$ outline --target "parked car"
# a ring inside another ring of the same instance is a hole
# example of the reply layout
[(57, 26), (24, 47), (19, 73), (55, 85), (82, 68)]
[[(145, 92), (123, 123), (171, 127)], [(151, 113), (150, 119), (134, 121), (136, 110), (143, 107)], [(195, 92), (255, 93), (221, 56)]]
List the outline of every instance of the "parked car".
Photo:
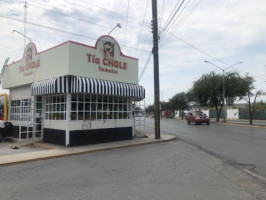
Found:
[(208, 125), (210, 124), (210, 120), (208, 116), (204, 113), (201, 111), (192, 111), (194, 112), (189, 112), (187, 116), (185, 118), (187, 122), (187, 124), (194, 123), (197, 125), (199, 124), (206, 123)]
[(13, 126), (11, 122), (4, 121), (0, 121), (0, 142), (6, 137), (10, 137), (12, 135), (13, 131)]

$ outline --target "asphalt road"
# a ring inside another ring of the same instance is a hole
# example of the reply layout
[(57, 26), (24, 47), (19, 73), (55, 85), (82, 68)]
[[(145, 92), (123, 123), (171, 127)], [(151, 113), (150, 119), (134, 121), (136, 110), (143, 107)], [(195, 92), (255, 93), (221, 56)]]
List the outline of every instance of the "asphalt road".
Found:
[(227, 163), (220, 160), (215, 157), (200, 150), (195, 146), (179, 140), (174, 141), (131, 147), (58, 158), (38, 161), (7, 166), (0, 166), (0, 199), (3, 200), (151, 200), (251, 200), (261, 200), (266, 198), (266, 191), (264, 183)]
[[(262, 128), (248, 127), (219, 124), (213, 122), (210, 126), (204, 125), (187, 125), (185, 120), (161, 119), (161, 133), (166, 132), (175, 135), (179, 138), (190, 143), (195, 144), (203, 149), (208, 152), (218, 157), (230, 162), (246, 168), (262, 176), (266, 177), (266, 128)], [(154, 128), (154, 119), (150, 118), (146, 118), (146, 130), (149, 132), (153, 132)]]

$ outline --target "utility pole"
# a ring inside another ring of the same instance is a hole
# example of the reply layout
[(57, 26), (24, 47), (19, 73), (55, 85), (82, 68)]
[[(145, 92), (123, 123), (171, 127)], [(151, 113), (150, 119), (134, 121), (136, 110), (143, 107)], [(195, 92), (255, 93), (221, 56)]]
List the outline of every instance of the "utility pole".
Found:
[(159, 103), (160, 97), (159, 78), (159, 63), (158, 44), (158, 29), (157, 10), (157, 0), (152, 0), (152, 22), (153, 42), (153, 48), (152, 53), (153, 51), (154, 65), (154, 97), (155, 123), (155, 139), (160, 139), (160, 101)]
[[(24, 34), (26, 37), (27, 33), (26, 29), (27, 17), (27, 9), (28, 5), (27, 7), (27, 1), (25, 1), (24, 8)], [(24, 36), (24, 47), (23, 50), (26, 46), (26, 39)]]

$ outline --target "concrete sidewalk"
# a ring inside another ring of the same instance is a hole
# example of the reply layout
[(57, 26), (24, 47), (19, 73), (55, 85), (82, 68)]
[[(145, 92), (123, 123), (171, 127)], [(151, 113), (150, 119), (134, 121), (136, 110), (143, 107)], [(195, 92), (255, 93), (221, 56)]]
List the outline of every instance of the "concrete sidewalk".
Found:
[[(49, 150), (36, 151), (32, 150), (32, 152), (20, 153), (16, 154), (0, 155), (0, 166), (13, 164), (33, 161), (38, 160), (47, 159), (66, 156), (88, 153), (100, 151), (120, 148), (133, 146), (149, 144), (161, 142), (165, 142), (170, 141), (175, 139), (175, 136), (171, 135), (161, 135), (161, 139), (157, 140), (152, 136), (139, 138), (135, 138), (131, 140), (120, 141), (116, 142), (102, 143), (98, 144), (67, 148), (56, 145), (41, 143), (34, 143), (34, 146)], [(25, 141), (22, 146), (26, 145)]]
[[(238, 125), (243, 126), (256, 127), (260, 127), (264, 128), (265, 127), (266, 129), (266, 120), (253, 120), (253, 124), (251, 126), (249, 120), (243, 119), (227, 119), (226, 122), (223, 122), (223, 118), (220, 118), (220, 122), (216, 122), (216, 119), (214, 118), (210, 118), (211, 122), (212, 123), (216, 123), (228, 125)], [(177, 120), (181, 120), (181, 118), (174, 118)], [(184, 119), (183, 119), (184, 121), (186, 120)]]
[(265, 127), (266, 129), (266, 120), (253, 120), (253, 124), (251, 125), (250, 126), (250, 121), (248, 120), (232, 120), (228, 119), (225, 123), (223, 122), (218, 122), (221, 123), (227, 124), (232, 125), (230, 124), (235, 125), (233, 124), (237, 125), (241, 125), (255, 127)]

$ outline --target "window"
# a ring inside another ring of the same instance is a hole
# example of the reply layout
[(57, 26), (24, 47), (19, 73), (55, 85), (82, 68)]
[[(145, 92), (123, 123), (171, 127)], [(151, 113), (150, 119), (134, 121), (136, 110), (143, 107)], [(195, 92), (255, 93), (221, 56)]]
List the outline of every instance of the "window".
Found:
[(70, 116), (71, 120), (98, 120), (121, 119), (131, 119), (132, 115), (132, 111), (131, 104), (132, 100), (128, 97), (118, 97), (102, 95), (82, 94), (72, 94), (71, 107), (71, 112)]
[(21, 100), (12, 100), (11, 102), (10, 119), (10, 120), (17, 121), (30, 121), (31, 119), (31, 99), (23, 99)]
[(66, 118), (66, 95), (53, 95), (49, 96), (46, 96), (45, 99), (45, 119), (48, 120), (65, 120)]

